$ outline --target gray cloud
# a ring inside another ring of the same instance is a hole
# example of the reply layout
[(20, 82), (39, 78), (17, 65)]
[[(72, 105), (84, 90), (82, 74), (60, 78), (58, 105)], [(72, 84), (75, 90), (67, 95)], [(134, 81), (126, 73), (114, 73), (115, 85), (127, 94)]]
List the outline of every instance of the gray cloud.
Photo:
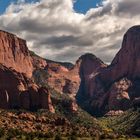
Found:
[(110, 62), (121, 46), (122, 38), (127, 29), (132, 26), (140, 23), (139, 12), (140, 14), (140, 7), (139, 0), (104, 0), (99, 7), (90, 9), (85, 15), (75, 12), (73, 8), (73, 0), (40, 0), (39, 2), (31, 3), (31, 4), (23, 2), (15, 4), (11, 4), (7, 9), (3, 15), (0, 15), (0, 29), (2, 29), (14, 33), (23, 38), (27, 40), (28, 45), (30, 49), (34, 51), (39, 55), (46, 58), (55, 60), (66, 61), (71, 61), (73, 62), (81, 55), (88, 52), (92, 53), (96, 55), (106, 62)]
[(58, 49), (63, 48), (67, 46), (82, 46), (86, 47), (87, 46), (91, 46), (93, 43), (92, 39), (90, 37), (88, 38), (84, 36), (82, 36), (84, 37), (80, 36), (77, 37), (73, 35), (69, 35), (67, 36), (64, 35), (60, 36), (52, 36), (45, 39), (40, 39), (38, 43), (36, 44), (41, 45), (47, 45), (45, 44), (50, 45), (54, 47), (56, 48), (54, 49)]

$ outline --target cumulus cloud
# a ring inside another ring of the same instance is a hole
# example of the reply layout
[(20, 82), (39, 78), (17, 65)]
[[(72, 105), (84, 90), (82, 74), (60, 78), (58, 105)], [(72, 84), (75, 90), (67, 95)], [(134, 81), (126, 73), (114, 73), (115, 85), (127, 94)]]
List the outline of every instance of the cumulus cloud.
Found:
[(41, 0), (38, 2), (28, 3), (23, 0), (20, 0), (16, 3), (12, 3), (6, 10), (4, 14), (0, 15), (0, 28), (16, 34), (21, 37), (27, 40), (28, 45), (30, 49), (34, 51), (39, 55), (46, 58), (55, 60), (64, 61), (69, 61), (73, 62), (81, 55), (88, 52), (91, 52), (106, 62), (111, 62), (111, 61), (119, 49), (120, 48), (123, 35), (129, 27), (134, 25), (139, 24), (140, 20), (139, 15), (140, 11), (140, 7), (139, 0), (104, 0), (98, 7), (90, 9), (86, 14), (77, 13), (73, 8), (75, 0)]

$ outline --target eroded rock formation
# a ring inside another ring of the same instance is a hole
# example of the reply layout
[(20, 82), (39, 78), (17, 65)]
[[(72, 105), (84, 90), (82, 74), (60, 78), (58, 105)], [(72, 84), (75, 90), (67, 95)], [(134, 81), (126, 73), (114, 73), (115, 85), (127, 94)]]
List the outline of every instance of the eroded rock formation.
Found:
[(51, 97), (50, 96), (50, 92), (47, 88), (43, 87), (42, 87), (38, 90), (39, 94), (39, 108), (46, 109), (48, 109), (50, 112), (55, 113), (55, 110), (52, 104)]
[(52, 104), (49, 92), (47, 89), (42, 87), (40, 89), (33, 81), (22, 74), (17, 72), (2, 65), (0, 65), (0, 108), (9, 109), (16, 109), (20, 108), (30, 110), (35, 111), (38, 109), (47, 109), (51, 112), (54, 113), (55, 111)]
[(103, 66), (102, 68), (102, 64), (100, 60), (96, 61), (96, 59), (92, 59), (92, 61), (89, 61), (89, 56), (88, 58), (88, 62), (85, 58), (85, 64), (81, 62), (80, 71), (81, 83), (79, 91), (77, 95), (77, 98), (80, 104), (80, 102), (85, 102), (81, 105), (85, 108), (90, 112), (91, 112), (96, 115), (100, 115), (111, 110), (125, 110), (131, 107), (132, 102), (135, 97), (139, 97), (140, 95), (140, 62), (140, 26), (135, 26), (131, 28), (130, 28), (124, 36), (122, 47), (115, 57), (111, 64), (108, 66)]
[(22, 39), (21, 39), (14, 35), (6, 32), (4, 31), (0, 31), (0, 63), (4, 65), (8, 68), (10, 68), (10, 67), (17, 71), (17, 72), (24, 73), (29, 77), (33, 76), (32, 75), (33, 68), (29, 51), (26, 45), (26, 41)]
[[(28, 49), (26, 45), (26, 41), (15, 36), (15, 35), (2, 31), (0, 31), (0, 108), (4, 108), (7, 109), (12, 108), (17, 109), (19, 108), (31, 110), (35, 110), (40, 109), (39, 103), (42, 102), (38, 91), (39, 90), (39, 86), (37, 86), (31, 78), (32, 77), (32, 73), (35, 68), (33, 64), (33, 58), (32, 58)], [(50, 100), (51, 100), (49, 96), (46, 97), (46, 101), (50, 106), (52, 105)], [(38, 67), (43, 67), (42, 65), (44, 64), (43, 61), (42, 64)], [(52, 111), (51, 107), (46, 109)], [(48, 103), (48, 99), (50, 102)]]
[(54, 88), (57, 92), (62, 93), (64, 93), (69, 94), (69, 95), (74, 97), (76, 94), (78, 90), (80, 83), (79, 71), (79, 67), (73, 66), (69, 63), (64, 63), (56, 62), (48, 60), (46, 60), (32, 53), (33, 65), (35, 69), (33, 75), (34, 78), (37, 84), (43, 85), (47, 85), (52, 88)]
[(47, 86), (54, 89), (60, 93), (67, 93), (72, 100), (68, 106), (70, 110), (77, 111), (77, 106), (74, 99), (77, 92), (77, 99), (79, 104), (85, 109), (91, 113), (95, 115), (102, 115), (112, 110), (115, 112), (118, 110), (127, 110), (140, 96), (140, 40), (140, 26), (136, 26), (129, 29), (125, 35), (123, 40), (122, 47), (115, 57), (110, 65), (108, 66), (102, 62), (99, 58), (91, 54), (86, 54), (80, 57), (74, 66), (69, 63), (61, 63), (48, 60), (41, 58), (29, 51), (26, 45), (25, 41), (13, 35), (3, 31), (0, 31), (0, 97), (1, 101), (0, 106), (2, 108), (21, 108), (31, 110), (36, 110), (40, 108), (47, 109), (52, 112), (55, 112), (51, 99), (49, 90), (43, 87)]

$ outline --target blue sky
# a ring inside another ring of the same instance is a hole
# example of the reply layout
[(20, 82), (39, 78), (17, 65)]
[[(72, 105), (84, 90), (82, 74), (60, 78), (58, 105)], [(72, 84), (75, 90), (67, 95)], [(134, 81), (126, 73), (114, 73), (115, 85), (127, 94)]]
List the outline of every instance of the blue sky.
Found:
[[(19, 0), (0, 0), (0, 14), (1, 14), (5, 11), (6, 7), (7, 7), (13, 2), (17, 2)], [(27, 2), (32, 2), (37, 1), (39, 0), (24, 0)]]
[(4, 1), (6, 0), (1, 0), (0, 3), (0, 13), (2, 13), (9, 4), (10, 2), (10, 0)]
[(78, 12), (82, 13), (86, 13), (90, 8), (97, 7), (95, 6), (103, 0), (77, 0), (75, 4), (74, 5), (74, 9)]
[[(91, 8), (96, 7), (97, 3), (99, 3), (103, 0), (77, 0), (74, 5), (74, 7), (75, 11), (81, 13), (85, 13)], [(17, 0), (0, 0), (0, 14), (2, 14), (5, 10), (8, 5), (13, 2), (17, 2)], [(33, 2), (38, 0), (26, 0), (26, 2)]]

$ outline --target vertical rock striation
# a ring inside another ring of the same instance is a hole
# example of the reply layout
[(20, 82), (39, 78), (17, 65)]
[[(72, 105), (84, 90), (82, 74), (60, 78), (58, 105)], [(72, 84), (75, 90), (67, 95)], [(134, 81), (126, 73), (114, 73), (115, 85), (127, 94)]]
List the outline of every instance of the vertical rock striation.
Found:
[(26, 41), (22, 39), (21, 39), (14, 35), (3, 31), (0, 31), (0, 63), (4, 65), (9, 68), (11, 67), (12, 68), (18, 72), (23, 73), (24, 73), (29, 77), (33, 76), (32, 75), (33, 68), (29, 51), (26, 45)]

